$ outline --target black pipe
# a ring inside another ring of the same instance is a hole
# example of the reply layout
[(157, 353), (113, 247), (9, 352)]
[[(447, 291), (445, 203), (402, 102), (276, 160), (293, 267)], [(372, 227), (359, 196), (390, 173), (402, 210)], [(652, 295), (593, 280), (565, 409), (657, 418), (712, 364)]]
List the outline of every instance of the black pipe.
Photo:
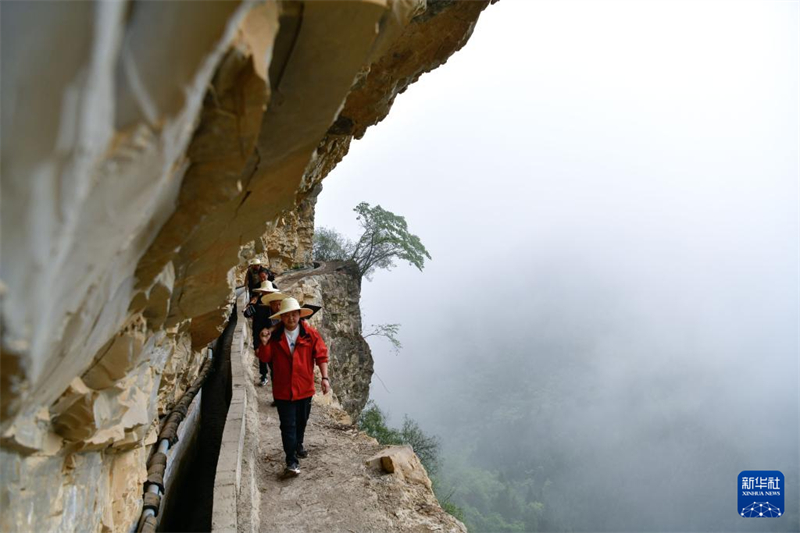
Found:
[(168, 459), (167, 452), (178, 440), (178, 427), (187, 415), (189, 407), (212, 371), (214, 358), (207, 358), (202, 365), (197, 377), (190, 387), (186, 390), (165, 420), (160, 432), (156, 451), (149, 459), (147, 465), (148, 477), (144, 484), (143, 501), (143, 510), (137, 529), (138, 533), (154, 533), (157, 525), (157, 518), (161, 505), (161, 496), (165, 493), (164, 478)]
[(179, 486), (173, 488), (158, 529), (162, 531), (187, 532), (210, 531), (213, 508), (213, 493), (216, 471), (225, 423), (232, 393), (230, 358), (230, 350), (237, 319), (237, 314), (235, 306), (227, 325), (221, 336), (217, 340), (214, 347), (214, 370), (209, 376), (203, 388), (197, 444), (192, 453), (187, 454), (185, 459), (191, 465), (185, 478), (179, 482)]

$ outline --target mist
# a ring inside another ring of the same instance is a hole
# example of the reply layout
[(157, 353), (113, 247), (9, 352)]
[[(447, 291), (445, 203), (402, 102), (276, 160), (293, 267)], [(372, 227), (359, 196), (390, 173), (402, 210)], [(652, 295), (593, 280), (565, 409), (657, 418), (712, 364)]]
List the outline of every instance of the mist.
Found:
[[(403, 349), (396, 355), (388, 342), (371, 338), (376, 372), (370, 395), (398, 423), (406, 413), (443, 442), (444, 473), (473, 466), (519, 482), (544, 508), (537, 511), (539, 530), (614, 531), (795, 531), (800, 529), (797, 501), (800, 462), (799, 263), (800, 248), (798, 3), (787, 2), (527, 2), (506, 0), (485, 10), (467, 47), (399, 96), (388, 119), (369, 130), (325, 181), (315, 223), (357, 238), (354, 204), (364, 200), (403, 215), (433, 257), (422, 273), (403, 263), (362, 285), (363, 324), (400, 323)], [(740, 470), (782, 470), (787, 482), (786, 515), (772, 520), (741, 519), (737, 514), (735, 481)], [(469, 503), (471, 494), (455, 491), (453, 501)]]

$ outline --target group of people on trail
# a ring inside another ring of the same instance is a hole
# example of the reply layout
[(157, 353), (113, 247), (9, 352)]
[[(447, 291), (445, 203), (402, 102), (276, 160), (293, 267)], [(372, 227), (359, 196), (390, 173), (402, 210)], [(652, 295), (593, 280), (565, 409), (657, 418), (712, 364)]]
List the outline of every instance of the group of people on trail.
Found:
[[(250, 304), (255, 312), (252, 316), (253, 346), (255, 351), (259, 344), (259, 332), (264, 328), (273, 328), (281, 321), (269, 317), (280, 310), (280, 300), (285, 298), (273, 283), (275, 274), (262, 264), (260, 260), (256, 259), (250, 265), (247, 271), (247, 286), (250, 297)], [(259, 360), (260, 386), (265, 386), (268, 381), (268, 364)]]
[(304, 444), (305, 429), (310, 415), (312, 397), (316, 391), (314, 377), (314, 364), (320, 368), (322, 394), (330, 392), (330, 381), (328, 375), (328, 350), (319, 332), (306, 321), (315, 311), (301, 306), (297, 300), (280, 292), (274, 283), (275, 275), (256, 258), (248, 267), (246, 278), (250, 299), (254, 349), (259, 361), (259, 386), (265, 386), (268, 382), (268, 374), (272, 375), (273, 406), (277, 407), (286, 465), (285, 475), (295, 476), (300, 474), (299, 459), (309, 456)]

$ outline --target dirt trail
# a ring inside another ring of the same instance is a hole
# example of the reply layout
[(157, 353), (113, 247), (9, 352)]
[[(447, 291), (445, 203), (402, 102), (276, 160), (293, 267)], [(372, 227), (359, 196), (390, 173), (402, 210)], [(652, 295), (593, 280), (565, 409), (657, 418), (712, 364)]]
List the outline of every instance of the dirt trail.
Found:
[(301, 461), (301, 475), (295, 478), (281, 479), (285, 464), (281, 442), (277, 409), (270, 406), (272, 396), (270, 386), (257, 389), (258, 397), (260, 444), (257, 476), (260, 495), (260, 532), (357, 532), (464, 531), (463, 526), (440, 508), (434, 496), (426, 487), (375, 471), (365, 466), (365, 461), (384, 447), (349, 424), (346, 413), (334, 405), (324, 405), (315, 397), (304, 443), (310, 455)]
[[(340, 405), (332, 401), (332, 395), (324, 397), (319, 394), (314, 398), (304, 444), (310, 455), (300, 461), (301, 473), (299, 477), (286, 479), (282, 476), (285, 467), (277, 409), (271, 406), (272, 394), (271, 385), (263, 388), (250, 385), (248, 389), (248, 406), (257, 406), (258, 416), (249, 408), (248, 427), (254, 428), (252, 438), (246, 438), (243, 471), (253, 474), (257, 490), (244, 489), (239, 506), (239, 532), (249, 531), (250, 523), (260, 523), (260, 533), (337, 532), (467, 532), (463, 525), (442, 510), (432, 491), (425, 485), (366, 467), (365, 461), (385, 448), (370, 437), (357, 431)], [(342, 262), (320, 263), (317, 267), (283, 274), (276, 281), (281, 290), (289, 288), (310, 276), (323, 275), (344, 267)], [(245, 370), (255, 378), (256, 364)]]

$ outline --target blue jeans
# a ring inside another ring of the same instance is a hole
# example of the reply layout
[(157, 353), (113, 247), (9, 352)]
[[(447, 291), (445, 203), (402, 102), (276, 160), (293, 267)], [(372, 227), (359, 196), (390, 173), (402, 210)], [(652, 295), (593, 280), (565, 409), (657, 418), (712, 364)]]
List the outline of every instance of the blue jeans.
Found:
[(311, 408), (311, 397), (304, 399), (291, 401), (289, 400), (275, 400), (280, 420), (280, 425), (283, 447), (285, 454), (287, 466), (298, 463), (297, 454), (297, 449), (303, 449), (304, 435)]

